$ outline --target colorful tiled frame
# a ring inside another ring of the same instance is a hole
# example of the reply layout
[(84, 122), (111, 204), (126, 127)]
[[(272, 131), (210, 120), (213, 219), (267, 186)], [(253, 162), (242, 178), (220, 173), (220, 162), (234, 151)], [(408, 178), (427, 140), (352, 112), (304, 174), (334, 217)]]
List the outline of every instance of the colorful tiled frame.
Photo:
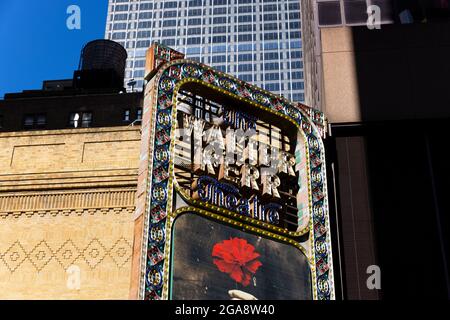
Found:
[[(303, 131), (307, 143), (309, 170), (309, 204), (312, 215), (309, 226), (310, 238), (310, 249), (309, 260), (312, 272), (313, 298), (317, 300), (335, 299), (327, 190), (326, 181), (325, 154), (322, 139), (326, 129), (324, 116), (321, 112), (310, 109), (302, 105), (292, 103), (281, 97), (268, 92), (199, 63), (187, 60), (177, 60), (165, 63), (154, 76), (154, 81), (149, 82), (146, 92), (156, 92), (156, 98), (150, 108), (152, 115), (149, 156), (152, 160), (149, 165), (148, 194), (144, 220), (144, 232), (142, 268), (145, 272), (140, 282), (140, 299), (169, 299), (169, 270), (172, 226), (179, 211), (173, 213), (174, 171), (174, 153), (176, 118), (176, 98), (179, 90), (185, 83), (194, 83), (211, 88), (221, 94), (228, 95), (249, 105), (274, 113), (296, 125), (298, 129)], [(295, 239), (283, 236), (260, 228), (247, 226), (249, 231), (274, 239), (299, 246)], [(217, 213), (209, 212), (210, 217), (222, 217), (221, 221), (238, 226), (246, 223), (224, 215)], [(188, 211), (208, 215), (208, 210), (192, 207)]]

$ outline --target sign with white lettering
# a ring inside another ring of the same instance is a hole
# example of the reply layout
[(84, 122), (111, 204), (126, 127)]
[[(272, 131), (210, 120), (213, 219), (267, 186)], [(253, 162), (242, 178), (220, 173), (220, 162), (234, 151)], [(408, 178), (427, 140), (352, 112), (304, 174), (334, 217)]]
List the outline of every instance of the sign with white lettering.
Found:
[(144, 235), (142, 245), (140, 270), (135, 276), (140, 279), (138, 296), (145, 299), (314, 299), (327, 300), (334, 299), (334, 281), (326, 177), (325, 154), (322, 139), (327, 131), (323, 113), (300, 104), (294, 103), (199, 63), (178, 58), (179, 54), (156, 43), (149, 52), (152, 61), (162, 61), (147, 73), (142, 128), (142, 148), (138, 191), (137, 226), (143, 226)]
[(175, 148), (175, 173), (178, 189), (188, 202), (196, 201), (200, 205), (210, 204), (211, 208), (237, 214), (240, 219), (278, 232), (290, 234), (300, 234), (308, 225), (309, 220), (308, 203), (308, 182), (306, 174), (305, 139), (287, 122), (274, 116), (270, 117), (272, 121), (266, 121), (267, 117), (258, 117), (262, 112), (253, 113), (243, 111), (231, 100), (219, 103), (186, 91), (179, 93), (178, 101), (177, 124)]

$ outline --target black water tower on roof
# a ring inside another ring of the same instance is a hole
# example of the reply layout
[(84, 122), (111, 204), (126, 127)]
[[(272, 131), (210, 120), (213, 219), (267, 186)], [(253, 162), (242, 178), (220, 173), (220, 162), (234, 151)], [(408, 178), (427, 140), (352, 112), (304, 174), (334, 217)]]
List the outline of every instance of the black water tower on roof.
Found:
[(82, 49), (79, 67), (79, 70), (75, 72), (75, 76), (74, 80), (76, 88), (87, 89), (123, 89), (126, 63), (127, 57), (127, 51), (119, 44), (113, 41), (101, 39), (89, 42)]

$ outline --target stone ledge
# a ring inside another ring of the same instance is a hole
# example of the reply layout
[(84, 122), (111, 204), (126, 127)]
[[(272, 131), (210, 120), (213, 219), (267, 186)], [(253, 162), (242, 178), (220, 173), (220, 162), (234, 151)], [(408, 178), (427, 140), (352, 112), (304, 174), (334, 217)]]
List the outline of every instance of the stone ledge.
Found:
[(68, 209), (47, 210), (25, 211), (20, 211), (0, 212), (0, 219), (14, 218), (15, 219), (24, 218), (22, 217), (31, 218), (37, 215), (43, 217), (50, 215), (54, 217), (61, 215), (66, 217), (72, 215), (77, 216), (90, 215), (94, 215), (100, 213), (103, 215), (112, 214), (116, 215), (121, 214), (126, 214), (132, 216), (135, 210), (135, 206), (131, 207), (122, 207), (100, 208), (92, 208), (74, 209), (66, 210)]
[(50, 136), (54, 136), (72, 134), (82, 134), (103, 133), (126, 132), (138, 132), (140, 137), (140, 126), (131, 127), (129, 126), (125, 127), (121, 126), (119, 127), (112, 127), (90, 128), (64, 129), (58, 130), (44, 130), (28, 131), (18, 132), (20, 131), (12, 132), (8, 132), (0, 133), (0, 139), (5, 138), (17, 137)]

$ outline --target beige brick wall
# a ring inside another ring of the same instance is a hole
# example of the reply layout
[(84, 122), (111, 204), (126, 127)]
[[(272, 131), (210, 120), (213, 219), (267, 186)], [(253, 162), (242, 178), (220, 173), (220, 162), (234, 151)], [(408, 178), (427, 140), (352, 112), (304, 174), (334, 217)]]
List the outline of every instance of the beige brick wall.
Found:
[(10, 133), (0, 133), (0, 299), (125, 299), (129, 298), (130, 286), (135, 202), (140, 143), (140, 127), (132, 128), (112, 128), (45, 131)]

